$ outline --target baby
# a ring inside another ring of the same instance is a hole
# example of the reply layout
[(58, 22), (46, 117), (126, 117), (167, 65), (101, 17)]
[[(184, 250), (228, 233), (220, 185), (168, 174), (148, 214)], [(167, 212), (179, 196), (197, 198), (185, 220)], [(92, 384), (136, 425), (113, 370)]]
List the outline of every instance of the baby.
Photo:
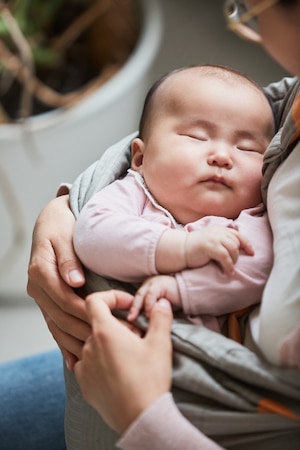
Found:
[(78, 218), (74, 233), (74, 248), (85, 266), (99, 275), (135, 284), (138, 289), (128, 316), (130, 322), (135, 319), (144, 306), (147, 314), (160, 297), (167, 298), (176, 309), (182, 309), (185, 314), (215, 331), (224, 333), (223, 325), (228, 314), (260, 302), (263, 289), (272, 265), (272, 238), (267, 217), (261, 202), (261, 173), (263, 154), (274, 133), (273, 115), (267, 100), (258, 86), (244, 75), (228, 67), (206, 65), (183, 68), (167, 74), (152, 87), (146, 98), (139, 129), (139, 137), (133, 140), (131, 168), (125, 178), (114, 182), (99, 192), (85, 205)]

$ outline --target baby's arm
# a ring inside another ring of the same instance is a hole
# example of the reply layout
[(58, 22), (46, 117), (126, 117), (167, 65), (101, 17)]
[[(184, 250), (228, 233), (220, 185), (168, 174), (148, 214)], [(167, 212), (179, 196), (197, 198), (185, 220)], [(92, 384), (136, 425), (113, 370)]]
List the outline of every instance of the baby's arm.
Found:
[[(266, 214), (261, 215), (261, 208), (256, 208), (242, 214), (237, 223), (241, 233), (231, 228), (216, 226), (207, 226), (206, 228), (188, 233), (184, 232), (188, 237), (192, 236), (191, 245), (191, 256), (195, 250), (200, 252), (198, 264), (202, 256), (202, 263), (208, 262), (200, 267), (180, 270), (174, 274), (174, 277), (153, 277), (146, 281), (142, 287), (135, 304), (133, 317), (135, 317), (143, 305), (144, 299), (148, 292), (155, 291), (154, 300), (149, 297), (148, 304), (154, 304), (158, 298), (165, 297), (176, 307), (181, 307), (186, 314), (218, 316), (259, 302), (266, 279), (272, 265), (272, 238)], [(225, 273), (218, 257), (219, 252), (222, 256), (224, 246), (226, 256), (230, 255), (231, 260), (229, 266), (235, 267), (234, 273)], [(242, 236), (250, 235), (255, 245), (255, 254), (251, 245)], [(231, 236), (237, 237), (238, 241), (230, 240)], [(172, 283), (172, 297), (170, 293), (170, 283)], [(156, 282), (163, 285), (156, 285)], [(213, 264), (215, 260), (218, 264)]]
[(172, 276), (168, 275), (158, 275), (146, 279), (136, 293), (131, 308), (127, 317), (128, 321), (134, 321), (138, 316), (142, 309), (144, 308), (146, 314), (149, 318), (152, 309), (154, 305), (159, 299), (164, 298), (168, 300), (172, 305), (173, 307), (177, 308), (181, 307), (181, 299), (179, 290), (176, 279)]
[[(165, 296), (174, 305), (183, 309), (185, 314), (218, 316), (255, 304), (260, 301), (265, 282), (272, 266), (272, 236), (266, 214), (262, 214), (262, 207), (257, 207), (243, 213), (235, 223), (241, 231), (240, 236), (251, 236), (255, 253), (246, 240), (242, 241), (247, 251), (240, 251), (234, 267), (234, 274), (229, 275), (220, 269), (220, 264), (215, 264), (211, 258), (204, 266), (176, 271), (170, 282), (177, 284), (176, 297), (169, 298), (166, 291), (161, 290), (158, 295)], [(199, 238), (199, 234), (204, 238), (203, 231), (215, 232), (214, 237), (220, 236), (216, 241), (207, 238), (207, 242), (217, 246), (222, 240), (218, 231), (223, 231), (223, 227), (207, 226), (206, 229), (194, 234), (188, 233), (193, 237)], [(137, 309), (143, 307), (143, 300), (136, 299)], [(162, 288), (170, 290), (166, 283)], [(151, 283), (155, 283), (155, 277)], [(162, 276), (161, 281), (165, 282)]]
[(230, 275), (223, 272), (217, 264), (211, 263), (199, 268), (181, 271), (175, 274), (180, 292), (183, 310), (185, 314), (218, 316), (242, 309), (260, 302), (263, 290), (273, 264), (272, 243), (272, 235), (266, 214), (260, 214), (261, 208), (257, 207), (242, 213), (236, 223), (243, 236), (251, 236), (251, 241), (255, 253), (251, 256), (242, 250), (234, 267), (234, 274)]
[(155, 256), (156, 260), (156, 268), (159, 273), (163, 273), (178, 272), (185, 269), (191, 269), (203, 266), (212, 261), (214, 261), (220, 265), (224, 272), (229, 275), (234, 273), (234, 265), (238, 258), (241, 249), (250, 256), (254, 254), (253, 248), (247, 239), (239, 232), (235, 229), (223, 226), (208, 226), (200, 229), (192, 231), (188, 233), (181, 230), (168, 230), (163, 233), (158, 243)]

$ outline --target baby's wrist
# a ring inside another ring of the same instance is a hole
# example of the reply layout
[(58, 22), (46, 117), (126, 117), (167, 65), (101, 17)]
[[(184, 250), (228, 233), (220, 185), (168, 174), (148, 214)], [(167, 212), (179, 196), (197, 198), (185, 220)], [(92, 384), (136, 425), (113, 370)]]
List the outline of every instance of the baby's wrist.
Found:
[(168, 274), (180, 271), (186, 268), (185, 243), (187, 233), (182, 230), (169, 230), (164, 232), (162, 236), (159, 241), (156, 252), (156, 267), (158, 272), (162, 274)]
[(190, 247), (191, 233), (187, 233), (185, 239), (184, 244), (183, 255), (185, 267), (187, 269), (191, 268), (190, 253)]

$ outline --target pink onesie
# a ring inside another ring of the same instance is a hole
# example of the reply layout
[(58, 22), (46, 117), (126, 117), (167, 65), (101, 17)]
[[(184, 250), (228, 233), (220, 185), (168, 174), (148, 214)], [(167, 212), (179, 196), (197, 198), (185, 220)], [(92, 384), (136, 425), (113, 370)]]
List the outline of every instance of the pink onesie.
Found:
[(235, 228), (248, 238), (254, 249), (256, 255), (250, 256), (241, 251), (235, 266), (235, 273), (232, 277), (224, 274), (218, 265), (212, 262), (200, 268), (184, 270), (175, 274), (181, 295), (183, 312), (218, 333), (223, 322), (222, 316), (260, 302), (263, 290), (273, 262), (272, 237), (267, 216), (262, 205), (241, 212), (238, 218), (234, 220), (215, 216), (208, 216), (183, 226), (177, 223), (171, 214), (158, 204), (147, 189), (141, 176), (136, 172), (130, 170), (125, 178), (114, 182), (95, 194), (82, 210), (77, 220), (74, 232), (74, 244), (76, 252), (83, 264), (89, 269), (102, 276), (138, 285), (147, 277), (158, 274), (155, 264), (156, 246), (163, 232), (167, 229), (181, 228), (188, 232), (208, 226), (215, 225)]

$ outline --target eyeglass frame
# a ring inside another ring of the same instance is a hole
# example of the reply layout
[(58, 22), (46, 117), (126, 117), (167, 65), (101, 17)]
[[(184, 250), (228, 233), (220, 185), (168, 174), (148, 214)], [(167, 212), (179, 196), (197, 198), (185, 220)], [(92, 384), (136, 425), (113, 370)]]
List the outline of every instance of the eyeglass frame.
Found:
[[(255, 30), (249, 25), (246, 23), (255, 18), (265, 11), (269, 8), (273, 6), (281, 0), (264, 0), (259, 3), (242, 14), (236, 18), (231, 18), (232, 14), (229, 14), (229, 7), (233, 0), (227, 0), (225, 4), (224, 10), (224, 14), (227, 22), (227, 26), (230, 30), (234, 32), (243, 38), (253, 42), (260, 43), (261, 39), (259, 32)], [(236, 7), (236, 11), (238, 14), (238, 7)], [(236, 6), (236, 0), (235, 2)]]

